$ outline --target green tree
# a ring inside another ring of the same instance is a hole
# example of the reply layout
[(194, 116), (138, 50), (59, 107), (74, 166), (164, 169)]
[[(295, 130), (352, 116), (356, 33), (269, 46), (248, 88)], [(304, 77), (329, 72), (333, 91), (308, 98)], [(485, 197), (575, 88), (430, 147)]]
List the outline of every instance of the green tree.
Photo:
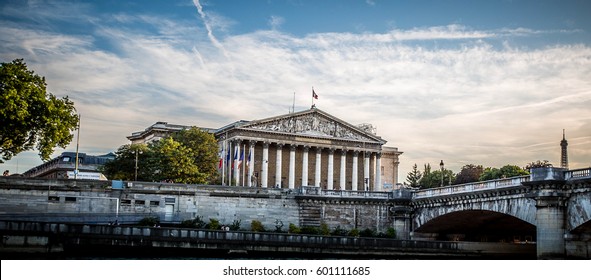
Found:
[(73, 102), (66, 97), (58, 98), (52, 94), (47, 92), (45, 78), (35, 74), (34, 71), (28, 70), (23, 59), (16, 59), (9, 63), (1, 63), (0, 68), (0, 123), (0, 163), (5, 161), (22, 152), (36, 148), (42, 160), (48, 160), (56, 147), (64, 148), (73, 140), (73, 131), (77, 128), (79, 120)]
[[(443, 172), (441, 170), (431, 171), (430, 164), (426, 164), (424, 170), (423, 175), (420, 181), (420, 185), (422, 189), (434, 188), (442, 186), (442, 180), (444, 186), (450, 185), (455, 179), (455, 175), (452, 170), (444, 169)], [(441, 179), (443, 175), (443, 180)]]
[(190, 128), (173, 134), (172, 138), (186, 148), (188, 153), (188, 157), (192, 159), (192, 162), (197, 168), (195, 176), (200, 179), (194, 182), (203, 184), (208, 183), (214, 183), (218, 175), (217, 164), (219, 159), (218, 154), (218, 145), (214, 135), (196, 127)]
[(116, 156), (114, 160), (109, 161), (101, 167), (101, 172), (108, 178), (112, 180), (135, 180), (136, 164), (136, 158), (137, 160), (137, 181), (148, 181), (152, 180), (151, 175), (145, 168), (149, 152), (148, 151), (148, 146), (144, 144), (128, 144), (120, 147), (115, 153)]
[(479, 179), (479, 181), (484, 181), (496, 179), (501, 178), (501, 174), (499, 169), (498, 168), (488, 167), (486, 168), (485, 168)]
[(512, 177), (525, 175), (529, 175), (529, 172), (524, 170), (520, 167), (515, 165), (506, 165), (500, 168), (501, 175), (501, 178), (507, 178)]
[(418, 170), (417, 165), (416, 163), (415, 163), (411, 172), (408, 173), (406, 181), (408, 182), (411, 187), (415, 187), (413, 188), (419, 187), (421, 178), (422, 178), (422, 174), (421, 171)]
[(505, 165), (499, 169), (490, 167), (485, 168), (484, 171), (480, 177), (480, 181), (492, 180), (496, 179), (513, 177), (517, 176), (528, 175), (529, 173), (521, 168), (515, 165)]
[(178, 183), (198, 184), (205, 182), (205, 177), (198, 172), (198, 168), (195, 164), (191, 154), (191, 149), (184, 146), (170, 137), (168, 137), (156, 142), (150, 143), (147, 158), (146, 169), (151, 175), (152, 181), (160, 181), (171, 180)]
[(457, 174), (455, 180), (454, 179), (454, 184), (463, 184), (468, 183), (475, 182), (479, 181), (481, 175), (483, 174), (484, 170), (483, 166), (481, 165), (468, 164), (468, 165), (463, 166), (461, 171)]

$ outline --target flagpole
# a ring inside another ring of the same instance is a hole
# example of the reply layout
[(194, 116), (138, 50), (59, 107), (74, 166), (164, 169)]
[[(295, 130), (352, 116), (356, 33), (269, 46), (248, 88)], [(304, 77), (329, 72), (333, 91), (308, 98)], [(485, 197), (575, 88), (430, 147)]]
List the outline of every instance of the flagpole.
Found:
[(243, 148), (241, 156), (242, 158), (241, 164), (242, 174), (242, 186), (245, 186), (245, 172), (244, 163), (245, 147), (247, 145), (243, 144)]

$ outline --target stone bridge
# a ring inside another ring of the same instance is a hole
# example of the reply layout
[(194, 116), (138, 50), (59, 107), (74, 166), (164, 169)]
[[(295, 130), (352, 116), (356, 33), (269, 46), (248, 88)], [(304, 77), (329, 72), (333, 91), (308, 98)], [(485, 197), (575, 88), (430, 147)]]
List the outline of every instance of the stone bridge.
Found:
[(536, 242), (538, 258), (549, 258), (565, 256), (565, 250), (580, 251), (576, 254), (589, 258), (589, 241), (591, 234), (591, 168), (575, 170), (568, 170), (557, 168), (542, 168), (532, 170), (532, 175), (415, 191), (411, 204), (413, 209), (412, 220), (413, 239), (486, 241), (490, 242)]

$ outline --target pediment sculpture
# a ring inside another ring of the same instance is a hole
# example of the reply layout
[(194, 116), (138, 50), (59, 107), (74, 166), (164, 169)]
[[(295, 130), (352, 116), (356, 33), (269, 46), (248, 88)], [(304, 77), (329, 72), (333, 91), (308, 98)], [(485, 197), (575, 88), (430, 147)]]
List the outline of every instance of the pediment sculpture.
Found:
[(244, 128), (266, 131), (315, 136), (326, 137), (331, 137), (345, 139), (367, 141), (376, 141), (365, 135), (366, 131), (357, 131), (353, 129), (348, 125), (332, 119), (327, 118), (318, 114), (305, 114), (307, 115), (291, 116), (247, 124)]

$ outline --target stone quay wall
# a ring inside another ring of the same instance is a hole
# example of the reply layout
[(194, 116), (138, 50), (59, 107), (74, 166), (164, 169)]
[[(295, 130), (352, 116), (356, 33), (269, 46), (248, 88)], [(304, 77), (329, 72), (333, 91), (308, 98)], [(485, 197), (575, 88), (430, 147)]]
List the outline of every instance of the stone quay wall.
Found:
[(24, 219), (67, 222), (103, 223), (114, 222), (127, 223), (136, 222), (145, 217), (158, 216), (161, 222), (176, 223), (200, 217), (207, 223), (211, 219), (216, 219), (223, 225), (231, 225), (238, 220), (242, 229), (249, 229), (253, 220), (260, 221), (267, 230), (274, 230), (280, 225), (282, 231), (287, 231), (290, 223), (299, 227), (327, 225), (331, 231), (338, 227), (344, 230), (356, 228), (360, 230), (369, 229), (385, 233), (388, 227), (395, 227), (401, 238), (408, 235), (407, 219), (390, 211), (394, 203), (386, 199), (364, 198), (338, 198), (322, 199), (298, 196), (297, 190), (269, 188), (258, 188), (135, 182), (126, 182), (122, 188), (113, 188), (110, 181), (22, 178), (0, 177), (0, 217), (17, 217)]

